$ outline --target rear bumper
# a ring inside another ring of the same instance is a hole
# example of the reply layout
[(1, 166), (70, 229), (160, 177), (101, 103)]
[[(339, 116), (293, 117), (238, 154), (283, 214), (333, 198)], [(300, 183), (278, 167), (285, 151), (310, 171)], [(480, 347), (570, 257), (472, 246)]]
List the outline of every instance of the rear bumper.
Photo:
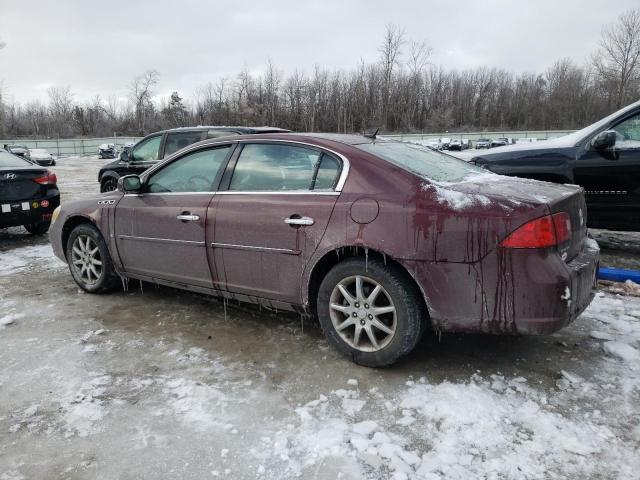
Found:
[(433, 326), (440, 331), (473, 332), (512, 335), (543, 334), (558, 330), (576, 319), (587, 307), (595, 295), (596, 277), (599, 260), (599, 249), (595, 241), (587, 239), (578, 255), (570, 262), (566, 264), (555, 250), (503, 249), (496, 250), (478, 262), (470, 264), (461, 263), (401, 261), (424, 292)]
[[(60, 194), (57, 189), (51, 190), (43, 197), (34, 198), (26, 200), (12, 201), (0, 201), (0, 224), (0, 228), (5, 228), (30, 224), (50, 221), (53, 211), (60, 203)], [(2, 212), (1, 205), (10, 205), (11, 212)], [(46, 207), (42, 207), (43, 200), (49, 203)], [(28, 208), (23, 208), (28, 205)]]
[[(538, 317), (524, 318), (517, 321), (518, 333), (523, 334), (544, 334), (556, 331), (573, 322), (589, 305), (593, 299), (597, 290), (597, 275), (599, 263), (599, 248), (594, 240), (589, 240), (578, 255), (570, 262), (566, 264), (567, 276), (559, 281), (559, 288), (565, 287), (559, 300), (566, 306), (563, 312), (558, 309), (558, 314), (550, 317)], [(539, 301), (549, 301), (549, 299), (540, 298)]]

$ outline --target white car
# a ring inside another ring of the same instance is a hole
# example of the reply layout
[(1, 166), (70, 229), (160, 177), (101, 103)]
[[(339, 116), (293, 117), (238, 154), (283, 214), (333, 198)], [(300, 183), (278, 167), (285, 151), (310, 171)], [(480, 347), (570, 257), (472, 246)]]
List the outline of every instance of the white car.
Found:
[(30, 160), (33, 162), (38, 164), (42, 166), (55, 166), (56, 162), (54, 156), (45, 149), (30, 149)]

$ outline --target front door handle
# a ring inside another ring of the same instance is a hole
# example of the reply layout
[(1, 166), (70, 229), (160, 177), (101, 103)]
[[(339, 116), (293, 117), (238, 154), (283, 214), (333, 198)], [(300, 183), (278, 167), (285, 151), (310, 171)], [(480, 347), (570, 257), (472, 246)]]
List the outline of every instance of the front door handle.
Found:
[(201, 218), (200, 217), (199, 215), (194, 215), (186, 213), (184, 213), (176, 216), (177, 219), (184, 222), (191, 221), (197, 221)]
[(300, 217), (296, 215), (285, 219), (284, 222), (289, 225), (296, 226), (310, 226), (314, 224), (314, 219), (310, 217)]

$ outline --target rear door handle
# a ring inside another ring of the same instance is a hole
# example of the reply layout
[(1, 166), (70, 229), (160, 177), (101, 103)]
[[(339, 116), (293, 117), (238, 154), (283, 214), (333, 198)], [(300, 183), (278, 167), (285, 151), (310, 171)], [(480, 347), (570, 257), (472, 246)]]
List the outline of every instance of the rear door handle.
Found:
[(296, 226), (310, 226), (314, 224), (314, 219), (310, 217), (306, 217), (292, 216), (293, 217), (286, 218), (284, 221), (286, 224)]
[(176, 217), (179, 220), (184, 222), (191, 221), (197, 221), (201, 218), (200, 217), (199, 215), (186, 214), (185, 212), (185, 214), (181, 214)]

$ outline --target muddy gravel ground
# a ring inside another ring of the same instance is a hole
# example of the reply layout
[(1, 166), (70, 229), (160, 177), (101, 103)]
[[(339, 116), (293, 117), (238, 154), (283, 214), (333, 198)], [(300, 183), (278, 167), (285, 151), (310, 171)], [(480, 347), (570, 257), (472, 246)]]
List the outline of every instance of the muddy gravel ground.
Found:
[[(378, 370), (357, 367), (331, 350), (313, 321), (164, 288), (132, 283), (129, 290), (106, 295), (88, 295), (77, 288), (64, 264), (53, 257), (47, 237), (33, 238), (21, 229), (0, 230), (0, 480), (29, 479), (101, 479), (310, 478), (314, 479), (407, 478), (447, 479), (640, 478), (640, 298), (601, 292), (588, 310), (573, 324), (554, 335), (516, 338), (479, 335), (443, 335), (441, 339), (425, 338), (414, 354), (393, 368)], [(103, 161), (89, 157), (62, 159), (56, 169), (64, 201), (98, 192), (97, 171)], [(637, 269), (640, 256), (640, 238), (633, 234), (594, 232), (603, 247), (603, 263)]]

